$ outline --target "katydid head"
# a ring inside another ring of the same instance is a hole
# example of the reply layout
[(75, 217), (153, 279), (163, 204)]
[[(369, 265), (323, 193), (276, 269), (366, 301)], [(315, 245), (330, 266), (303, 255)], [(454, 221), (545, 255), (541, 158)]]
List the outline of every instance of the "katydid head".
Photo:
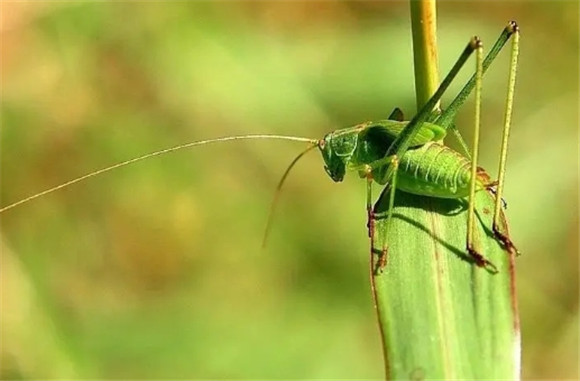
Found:
[(320, 141), (318, 146), (321, 152), (323, 159), (325, 163), (324, 168), (326, 172), (331, 178), (333, 181), (338, 182), (342, 181), (345, 175), (346, 171), (345, 163), (343, 161), (336, 153), (332, 148), (331, 143), (325, 138)]
[(318, 142), (318, 147), (321, 152), (325, 164), (324, 169), (334, 182), (338, 182), (342, 181), (346, 173), (347, 164), (348, 164), (356, 148), (357, 142), (357, 134), (339, 132), (331, 132)]

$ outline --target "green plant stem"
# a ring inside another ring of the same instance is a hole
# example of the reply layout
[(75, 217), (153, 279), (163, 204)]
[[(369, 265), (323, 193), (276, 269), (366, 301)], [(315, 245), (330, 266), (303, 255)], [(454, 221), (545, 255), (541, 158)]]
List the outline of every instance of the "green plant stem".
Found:
[[(417, 111), (424, 105), (435, 92), (439, 84), (438, 56), (436, 30), (436, 0), (410, 0), (413, 45), (416, 99), (417, 105)], [(439, 108), (439, 102), (436, 107)]]

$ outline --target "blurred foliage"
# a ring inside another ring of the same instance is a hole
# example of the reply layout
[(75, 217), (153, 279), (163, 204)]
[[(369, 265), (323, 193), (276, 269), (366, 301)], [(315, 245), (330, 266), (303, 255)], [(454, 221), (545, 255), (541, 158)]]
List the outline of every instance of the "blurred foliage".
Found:
[[(12, 378), (382, 378), (383, 370), (378, 332), (369, 287), (364, 184), (354, 175), (338, 186), (325, 175), (316, 153), (305, 158), (288, 179), (267, 250), (259, 249), (272, 191), (285, 166), (303, 146), (297, 143), (256, 141), (203, 147), (150, 160), (80, 184), (2, 215), (2, 321), (1, 376)], [(411, 117), (415, 106), (408, 2), (184, 2), (158, 3), (2, 2), (1, 23), (1, 197), (4, 205), (93, 170), (147, 152), (198, 139), (244, 133), (272, 133), (318, 137), (331, 130), (386, 116), (398, 105)], [(516, 19), (522, 28), (521, 53), (506, 189), (511, 234), (524, 254), (517, 261), (523, 341), (523, 376), (528, 379), (578, 378), (578, 2), (510, 2), (442, 2), (439, 7), (439, 43), (442, 74), (450, 67), (469, 37), (476, 33), (490, 46), (509, 19)], [(508, 53), (503, 53), (484, 80), (482, 165), (495, 174), (507, 78)], [(467, 103), (457, 123), (469, 139), (473, 108)]]

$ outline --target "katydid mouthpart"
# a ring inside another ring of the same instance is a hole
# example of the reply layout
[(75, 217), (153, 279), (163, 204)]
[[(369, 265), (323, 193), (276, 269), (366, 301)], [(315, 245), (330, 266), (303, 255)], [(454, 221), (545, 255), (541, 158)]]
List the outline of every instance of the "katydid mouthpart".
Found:
[[(511, 119), (519, 45), (519, 28), (513, 20), (505, 28), (487, 56), (483, 59), (483, 46), (479, 37), (472, 38), (435, 93), (410, 121), (404, 121), (403, 114), (397, 107), (386, 120), (362, 123), (355, 126), (330, 132), (321, 139), (265, 134), (230, 136), (192, 142), (153, 152), (97, 170), (0, 208), (2, 213), (38, 198), (109, 171), (157, 156), (192, 147), (229, 141), (266, 139), (295, 141), (308, 143), (308, 147), (293, 160), (286, 170), (277, 186), (265, 231), (264, 244), (267, 238), (274, 210), (282, 187), (291, 170), (301, 157), (316, 147), (322, 154), (325, 170), (334, 182), (342, 181), (347, 171), (354, 171), (367, 180), (367, 202), (368, 227), (372, 251), (374, 242), (373, 228), (376, 218), (387, 218), (387, 230), (391, 220), (396, 189), (421, 196), (440, 198), (468, 198), (468, 209), (466, 247), (475, 264), (496, 273), (496, 267), (475, 249), (473, 239), (474, 223), (474, 194), (479, 191), (490, 191), (495, 197), (493, 232), (506, 250), (518, 252), (506, 233), (502, 232), (499, 221), (501, 211), (508, 137)], [(510, 38), (512, 38), (512, 51), (498, 180), (492, 181), (486, 171), (477, 166), (480, 118), (482, 76)], [(475, 88), (475, 129), (472, 155), (453, 122), (456, 112)], [(442, 112), (436, 111), (435, 107), (464, 64), (474, 51), (476, 54), (476, 72), (446, 109)], [(384, 186), (382, 193), (389, 192), (389, 210), (380, 214), (374, 213), (372, 206), (372, 182)], [(446, 146), (441, 142), (449, 129), (453, 132), (465, 152), (462, 154)], [(379, 270), (386, 265), (387, 247), (379, 251)]]

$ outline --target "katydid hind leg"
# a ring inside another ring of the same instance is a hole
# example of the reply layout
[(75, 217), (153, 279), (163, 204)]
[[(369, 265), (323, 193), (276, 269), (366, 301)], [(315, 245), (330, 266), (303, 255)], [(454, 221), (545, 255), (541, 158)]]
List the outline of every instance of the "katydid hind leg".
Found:
[(493, 230), (497, 239), (501, 241), (505, 248), (511, 252), (519, 253), (507, 234), (507, 230), (502, 222), (502, 198), (505, 178), (508, 144), (513, 106), (519, 47), (519, 30), (516, 28), (513, 35), (507, 95), (506, 102), (501, 150), (498, 173), (498, 182), (497, 186), (493, 222)]
[(467, 222), (466, 249), (477, 265), (486, 268), (490, 271), (496, 273), (497, 268), (477, 250), (475, 243), (475, 205), (476, 187), (478, 175), (478, 165), (479, 139), (481, 119), (481, 97), (482, 87), (483, 65), (483, 45), (479, 39), (476, 50), (476, 70), (475, 93), (474, 137), (473, 139), (472, 152), (470, 186)]
[[(434, 122), (435, 123), (445, 128), (450, 128), (457, 113), (473, 90), (476, 84), (477, 74), (474, 74), (449, 105)], [(483, 61), (482, 76), (486, 72), (497, 56), (503, 49), (508, 40), (513, 37), (519, 35), (519, 27), (515, 21), (510, 21), (498, 38)]]
[[(464, 154), (471, 159), (471, 155), (467, 146), (461, 134), (453, 122), (458, 111), (475, 87), (476, 81), (476, 74), (474, 74), (458, 94), (452, 101), (433, 122), (451, 131), (461, 147)], [(482, 75), (485, 73), (510, 38), (519, 39), (519, 29), (517, 23), (511, 20), (502, 32), (483, 61)], [(513, 47), (512, 49), (512, 60), (513, 58)], [(512, 43), (517, 45), (517, 41)]]

